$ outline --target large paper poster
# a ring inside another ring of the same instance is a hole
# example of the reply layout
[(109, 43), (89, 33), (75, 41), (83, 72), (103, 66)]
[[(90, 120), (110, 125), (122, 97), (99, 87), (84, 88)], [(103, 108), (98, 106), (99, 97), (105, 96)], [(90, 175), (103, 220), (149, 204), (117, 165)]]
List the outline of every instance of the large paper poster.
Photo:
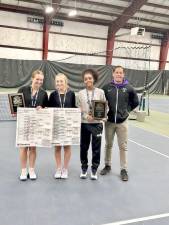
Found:
[(53, 145), (80, 145), (80, 134), (81, 118), (81, 114), (80, 109), (74, 108), (53, 108), (43, 109), (37, 110), (33, 108), (18, 108), (17, 118), (16, 141), (16, 145), (19, 147), (27, 147), (31, 146), (44, 147), (50, 147)]
[(47, 147), (51, 146), (52, 138), (53, 118), (53, 110), (47, 109), (43, 109), (37, 110), (33, 108), (18, 108), (17, 119), (16, 140), (16, 145), (19, 146), (30, 146)]
[(80, 109), (74, 108), (55, 108), (54, 110), (53, 137), (53, 142), (51, 142), (55, 145), (79, 145), (80, 143), (80, 134), (81, 116)]

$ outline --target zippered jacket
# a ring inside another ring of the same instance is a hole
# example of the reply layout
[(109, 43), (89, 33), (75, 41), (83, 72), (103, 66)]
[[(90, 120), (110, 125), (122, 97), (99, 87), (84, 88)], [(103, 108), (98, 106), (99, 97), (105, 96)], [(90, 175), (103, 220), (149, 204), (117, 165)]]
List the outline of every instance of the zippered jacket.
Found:
[(104, 90), (106, 99), (108, 102), (109, 109), (108, 114), (108, 121), (114, 123), (121, 123), (126, 120), (132, 110), (138, 106), (139, 102), (137, 94), (133, 87), (129, 84), (127, 80), (124, 80), (122, 84), (115, 84), (114, 81), (104, 86), (103, 89)]

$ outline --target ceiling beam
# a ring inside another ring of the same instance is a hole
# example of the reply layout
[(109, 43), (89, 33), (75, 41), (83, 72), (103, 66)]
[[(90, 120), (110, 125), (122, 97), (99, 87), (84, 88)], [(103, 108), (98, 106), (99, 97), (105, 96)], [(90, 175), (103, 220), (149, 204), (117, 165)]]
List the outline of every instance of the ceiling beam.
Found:
[(32, 4), (46, 5), (47, 5), (47, 1), (45, 2), (46, 1), (32, 0), (19, 0), (19, 2), (24, 2)]
[[(109, 9), (112, 8), (120, 10), (123, 10), (127, 7), (120, 6), (109, 4), (98, 2), (92, 2), (88, 0), (78, 0), (77, 3), (84, 3), (90, 5), (90, 6), (93, 5), (102, 7), (109, 8)], [(24, 2), (38, 4), (46, 4), (46, 2), (44, 2), (37, 0), (34, 1), (30, 0), (20, 0), (20, 2)], [(73, 6), (75, 1), (76, 0), (70, 0), (68, 1), (73, 3)], [(69, 4), (67, 4), (62, 4), (59, 6), (65, 6)]]
[[(97, 2), (93, 2), (86, 0), (77, 0), (82, 3), (87, 3), (87, 4), (99, 6), (104, 7), (110, 9), (116, 9), (125, 11), (123, 10), (127, 9), (126, 7), (122, 6), (120, 6), (109, 4)], [(150, 14), (156, 16), (167, 18), (168, 18), (168, 14), (164, 14), (150, 11), (140, 10), (139, 9), (135, 12), (138, 12), (150, 15)], [(169, 11), (169, 6), (165, 6), (153, 3), (147, 3), (143, 4), (146, 5), (158, 8), (159, 10), (159, 8), (168, 9)], [(126, 0), (127, 1), (123, 0), (126, 2), (130, 2)], [(73, 1), (75, 0), (71, 0), (69, 1)]]
[[(37, 9), (25, 7), (21, 6), (11, 5), (0, 3), (0, 10), (4, 11), (8, 11), (17, 13), (28, 14), (38, 16), (44, 16), (45, 14), (43, 9)], [(65, 19), (65, 20), (81, 22), (86, 23), (100, 25), (107, 26), (109, 25), (111, 21), (109, 20), (99, 19), (87, 17), (82, 16), (78, 16), (73, 18), (67, 17), (69, 16), (65, 13), (60, 13), (57, 15), (57, 19)]]
[(94, 24), (98, 25), (109, 26), (111, 22), (110, 20), (100, 19), (99, 19), (92, 17), (81, 16), (71, 17), (67, 17), (69, 16), (65, 13), (59, 13), (57, 16), (58, 19), (68, 20), (69, 21), (73, 21), (85, 23)]
[(168, 19), (168, 14), (157, 13), (155, 12), (149, 11), (139, 10), (138, 13), (141, 13), (151, 16), (149, 15), (154, 16), (162, 17)]
[[(114, 17), (118, 17), (120, 15), (117, 13), (113, 13), (107, 12), (96, 10), (89, 9), (77, 7), (76, 9), (79, 11), (91, 13), (103, 15), (108, 16)], [(58, 8), (62, 9), (60, 8), (67, 9), (74, 9), (74, 7), (72, 6), (66, 5), (62, 5), (60, 0), (60, 2), (55, 0), (53, 0), (53, 4), (55, 9), (57, 8), (58, 10)], [(139, 22), (144, 21), (144, 22), (148, 22), (165, 25), (169, 25), (169, 23), (167, 22), (155, 20), (150, 19), (146, 19), (141, 17), (139, 18)], [(131, 17), (131, 19), (138, 21), (138, 17)], [(91, 5), (91, 1), (82, 0), (85, 2), (90, 2)], [(165, 16), (164, 14), (162, 14), (163, 18), (164, 16), (166, 17), (167, 16), (168, 18), (168, 15)], [(100, 3), (103, 5), (107, 5), (109, 4)], [(157, 14), (157, 16), (161, 16), (161, 14)], [(149, 15), (149, 12), (146, 12), (146, 14), (148, 13)], [(25, 0), (27, 1), (29, 0)], [(123, 8), (125, 8), (124, 6)]]
[(41, 1), (35, 0), (18, 0), (21, 2), (27, 2), (33, 4), (31, 3), (38, 4), (46, 3)]
[[(92, 2), (88, 0), (78, 0), (78, 2), (83, 3), (85, 3), (91, 5), (99, 6), (104, 7), (110, 9), (116, 9), (124, 11), (126, 8), (127, 7), (120, 6), (109, 4), (98, 2)], [(137, 10), (137, 12), (142, 13), (148, 15), (158, 16), (161, 17), (169, 19), (168, 18), (168, 14), (159, 13), (150, 11), (141, 10)], [(169, 6), (166, 6), (153, 3), (147, 3), (143, 4), (145, 5), (157, 8), (158, 10), (159, 8), (168, 9), (169, 11)], [(37, 4), (44, 5), (47, 3), (38, 0), (34, 1), (30, 0), (20, 0), (20, 2), (24, 2)], [(60, 7), (63, 8), (67, 8), (71, 7), (71, 6), (70, 6), (66, 4), (60, 4)], [(114, 16), (119, 16), (119, 14), (115, 13), (113, 13), (107, 12), (107, 15)], [(82, 11), (87, 9), (85, 9), (81, 7), (77, 8)], [(101, 14), (100, 13), (100, 11), (98, 9), (95, 13)], [(88, 9), (90, 11), (94, 13), (94, 12), (95, 10)], [(69, 0), (70, 2), (74, 2), (74, 0)], [(123, 0), (126, 2), (129, 2), (127, 1)], [(57, 3), (54, 4), (57, 5)]]
[(158, 20), (149, 19), (141, 18), (138, 19), (138, 17), (132, 17), (131, 19), (136, 21), (138, 22), (134, 25), (145, 26), (140, 23), (145, 22), (151, 23), (158, 24), (160, 25), (158, 26), (164, 25), (168, 25), (169, 27), (169, 22), (162, 21)]
[[(119, 14), (117, 13), (112, 13), (101, 11), (88, 9), (80, 8), (77, 7), (77, 9), (76, 7), (77, 11), (87, 12), (90, 13), (99, 14), (107, 16), (115, 17), (119, 17)], [(160, 21), (158, 20), (148, 19), (141, 17), (138, 19), (138, 17), (131, 17), (131, 19), (138, 21), (139, 21), (140, 24), (142, 21), (151, 23), (155, 23), (161, 25), (159, 24), (165, 25), (169, 25), (169, 22)], [(74, 7), (70, 6), (65, 6), (65, 5), (63, 6), (62, 4), (61, 8), (66, 9), (74, 9)]]
[(169, 6), (157, 4), (155, 3), (149, 3), (149, 2), (144, 5), (149, 6), (162, 9), (169, 10)]
[(0, 10), (4, 11), (8, 11), (13, 12), (27, 14), (34, 15), (43, 16), (44, 14), (44, 13), (43, 9), (38, 9), (25, 7), (17, 5), (12, 5), (0, 3)]
[(124, 26), (128, 21), (137, 11), (138, 10), (148, 1), (146, 0), (134, 0), (130, 6), (124, 10), (122, 15), (121, 15), (114, 21), (112, 23), (109, 29), (109, 35), (112, 35), (113, 32), (115, 34), (120, 28), (124, 27)]
[[(107, 26), (111, 25), (111, 22), (113, 21), (107, 20), (99, 19), (88, 17), (80, 16), (72, 18), (68, 17), (67, 14), (63, 13), (59, 13), (57, 17), (59, 19), (67, 20), (72, 21), (80, 22), (85, 23), (101, 25)], [(147, 32), (155, 32), (164, 33), (168, 31), (168, 29), (159, 28), (150, 26), (146, 26), (145, 24), (144, 28), (145, 28)], [(126, 24), (123, 28), (131, 29), (131, 28), (136, 26), (136, 24), (132, 23), (126, 23)], [(166, 24), (169, 25), (169, 23)], [(149, 21), (150, 23), (150, 20)]]
[[(77, 11), (80, 12), (78, 11), (91, 13), (104, 15), (113, 17), (117, 17), (121, 14), (117, 13), (114, 13), (108, 12), (97, 10), (89, 9), (80, 7), (76, 7)], [(60, 7), (63, 9), (74, 9), (74, 7), (73, 6), (63, 5)]]
[[(93, 2), (86, 0), (77, 0), (82, 3), (87, 3), (87, 4), (99, 6), (104, 7), (110, 9), (116, 9), (124, 11), (126, 9), (128, 9), (126, 7), (122, 6), (120, 6), (109, 4), (97, 2)], [(136, 12), (138, 12), (148, 15), (158, 16), (161, 17), (168, 18), (168, 14), (164, 14), (150, 11), (140, 10), (138, 8)], [(142, 5), (146, 5), (158, 8), (162, 8), (167, 9), (169, 10), (169, 7), (153, 3), (146, 3)], [(128, 0), (124, 1), (126, 0), (123, 1), (128, 2), (129, 2)], [(73, 1), (75, 0), (71, 0), (69, 1)], [(120, 14), (116, 14), (114, 15), (118, 15)]]
[(114, 51), (115, 35), (116, 33), (119, 29), (124, 27), (124, 25), (126, 25), (128, 21), (137, 11), (138, 10), (148, 1), (146, 0), (134, 0), (130, 5), (129, 7), (125, 9), (121, 15), (115, 20), (112, 22), (108, 29), (107, 41), (106, 54), (106, 63), (107, 65), (111, 65), (112, 64), (113, 52)]
[[(45, 16), (44, 10), (42, 9), (38, 9), (25, 7), (21, 6), (11, 5), (0, 3), (0, 10), (13, 12), (26, 14), (38, 16)], [(66, 20), (79, 22), (93, 24), (99, 25), (108, 26), (113, 22), (109, 20), (99, 19), (89, 17), (79, 16), (72, 18), (68, 17), (66, 13), (58, 13), (56, 18)], [(148, 26), (144, 26), (148, 32), (160, 32), (162, 33), (167, 31), (167, 29), (159, 28)], [(123, 26), (123, 28), (127, 28), (130, 29), (130, 28), (135, 26), (135, 24), (127, 23), (127, 24)], [(151, 22), (150, 19), (149, 22)]]
[[(103, 3), (101, 2), (92, 2), (88, 0), (78, 0), (78, 2), (83, 3), (90, 5), (92, 5), (102, 7), (111, 9), (124, 10), (126, 7), (116, 5)], [(74, 0), (69, 0), (70, 2), (74, 2)]]

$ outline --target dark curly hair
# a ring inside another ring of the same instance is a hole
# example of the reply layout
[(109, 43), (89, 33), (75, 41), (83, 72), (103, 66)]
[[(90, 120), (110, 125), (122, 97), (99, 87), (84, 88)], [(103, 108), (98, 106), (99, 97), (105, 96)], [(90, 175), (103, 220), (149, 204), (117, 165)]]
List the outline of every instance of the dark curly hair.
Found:
[(94, 79), (94, 83), (96, 83), (98, 79), (99, 74), (98, 73), (97, 71), (91, 68), (87, 69), (82, 72), (82, 77), (84, 81), (84, 77), (86, 73), (87, 75), (87, 73), (92, 75), (93, 79)]

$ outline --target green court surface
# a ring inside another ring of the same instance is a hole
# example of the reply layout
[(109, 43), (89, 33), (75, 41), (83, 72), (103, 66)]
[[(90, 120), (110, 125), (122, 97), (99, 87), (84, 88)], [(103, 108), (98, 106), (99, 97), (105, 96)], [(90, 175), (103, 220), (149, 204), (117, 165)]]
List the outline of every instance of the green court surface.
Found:
[(146, 116), (145, 120), (144, 122), (140, 122), (135, 120), (131, 120), (130, 122), (132, 126), (133, 125), (146, 130), (149, 131), (162, 135), (168, 136), (169, 138), (169, 115), (168, 113), (164, 113), (156, 111), (152, 111), (151, 109), (150, 114), (150, 116)]

